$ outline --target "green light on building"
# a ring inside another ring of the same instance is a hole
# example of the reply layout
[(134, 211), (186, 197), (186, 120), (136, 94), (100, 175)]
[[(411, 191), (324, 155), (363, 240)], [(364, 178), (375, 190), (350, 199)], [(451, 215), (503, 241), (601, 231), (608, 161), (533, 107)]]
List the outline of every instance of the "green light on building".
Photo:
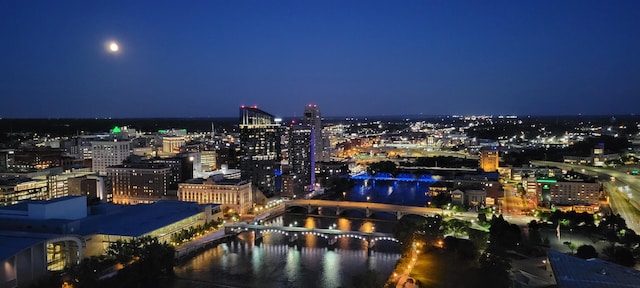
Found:
[(184, 129), (179, 130), (183, 133), (187, 133), (187, 131), (188, 130)]
[(168, 130), (160, 129), (162, 130), (158, 130), (158, 133), (166, 133), (167, 131)]
[(637, 169), (633, 170), (632, 170), (631, 174), (634, 175), (638, 175), (639, 174), (639, 170)]
[(537, 182), (540, 183), (557, 183), (557, 180), (553, 179), (538, 179)]
[(121, 133), (121, 128), (117, 126), (115, 126), (111, 131), (111, 133), (115, 134), (117, 133)]

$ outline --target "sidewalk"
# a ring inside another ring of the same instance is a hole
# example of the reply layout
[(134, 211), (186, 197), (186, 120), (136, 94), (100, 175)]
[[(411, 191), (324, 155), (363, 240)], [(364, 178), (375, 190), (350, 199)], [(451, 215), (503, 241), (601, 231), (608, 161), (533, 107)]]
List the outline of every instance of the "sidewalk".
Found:
[(411, 250), (409, 254), (411, 258), (409, 259), (408, 263), (403, 263), (398, 265), (394, 270), (387, 281), (384, 287), (392, 287), (392, 283), (396, 283), (395, 288), (419, 288), (414, 278), (409, 277), (415, 265), (416, 261), (419, 255), (422, 251), (419, 249), (424, 245), (416, 241), (415, 240), (411, 246)]

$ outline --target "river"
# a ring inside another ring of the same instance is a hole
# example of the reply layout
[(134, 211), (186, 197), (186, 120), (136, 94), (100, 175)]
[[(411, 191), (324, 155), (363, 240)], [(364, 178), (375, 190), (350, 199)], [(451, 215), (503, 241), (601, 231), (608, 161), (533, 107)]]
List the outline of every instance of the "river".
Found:
[[(368, 256), (364, 242), (356, 239), (346, 238), (339, 239), (335, 251), (328, 250), (325, 239), (311, 235), (305, 235), (304, 244), (299, 247), (290, 247), (285, 236), (275, 233), (265, 234), (262, 243), (256, 246), (251, 233), (247, 232), (239, 235), (237, 241), (219, 245), (204, 251), (186, 261), (174, 269), (178, 279), (172, 288), (203, 287), (350, 287), (353, 283), (353, 277), (363, 273), (370, 269), (378, 272), (379, 281), (384, 282), (393, 270), (399, 257), (400, 248), (398, 243), (380, 241), (376, 243), (375, 252)], [(349, 219), (345, 217), (317, 216), (298, 214), (285, 214), (267, 222), (268, 225), (293, 225), (311, 228), (327, 228), (332, 226), (341, 230), (370, 231), (391, 232), (394, 221), (381, 219), (371, 220)]]
[[(380, 241), (376, 243), (375, 252), (368, 256), (364, 242), (356, 239), (344, 238), (339, 239), (335, 250), (328, 250), (326, 242), (323, 238), (311, 235), (305, 235), (302, 247), (290, 247), (285, 236), (275, 233), (265, 234), (262, 243), (255, 246), (252, 233), (247, 232), (239, 235), (236, 241), (208, 249), (189, 259), (175, 268), (178, 280), (169, 286), (173, 288), (202, 287), (311, 287), (333, 288), (353, 286), (353, 277), (364, 273), (368, 270), (375, 270), (383, 284), (395, 267), (400, 255), (400, 248), (398, 243)], [(309, 228), (329, 228), (347, 231), (379, 232), (392, 233), (396, 220), (394, 215), (381, 216), (376, 219), (364, 218), (363, 213), (347, 211), (346, 215), (338, 217), (329, 212), (324, 215), (312, 215), (288, 213), (267, 221), (265, 225), (282, 226), (297, 226)], [(419, 206), (424, 206), (427, 200), (425, 193), (428, 189), (428, 184), (424, 183), (392, 181), (356, 181), (355, 187), (343, 196), (348, 201), (369, 201), (382, 203)]]

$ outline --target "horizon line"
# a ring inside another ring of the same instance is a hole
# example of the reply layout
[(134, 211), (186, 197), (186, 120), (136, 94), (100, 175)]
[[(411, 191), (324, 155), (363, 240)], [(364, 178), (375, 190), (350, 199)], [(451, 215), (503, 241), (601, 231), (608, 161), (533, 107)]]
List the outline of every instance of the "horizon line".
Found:
[[(635, 113), (623, 114), (580, 114), (550, 114), (546, 115), (542, 114), (433, 114), (429, 115), (423, 114), (413, 114), (371, 115), (357, 115), (349, 116), (345, 115), (333, 116), (321, 116), (325, 119), (348, 118), (397, 118), (416, 117), (420, 118), (461, 117), (489, 117), (493, 118), (506, 117), (512, 117), (514, 116), (518, 118), (535, 117), (617, 117), (622, 116), (628, 117), (639, 116)], [(147, 117), (6, 117), (0, 117), (0, 121), (3, 120), (93, 120), (146, 119), (213, 119), (236, 118), (239, 116), (153, 116), (149, 116)], [(273, 118), (302, 118), (302, 116), (279, 116)]]

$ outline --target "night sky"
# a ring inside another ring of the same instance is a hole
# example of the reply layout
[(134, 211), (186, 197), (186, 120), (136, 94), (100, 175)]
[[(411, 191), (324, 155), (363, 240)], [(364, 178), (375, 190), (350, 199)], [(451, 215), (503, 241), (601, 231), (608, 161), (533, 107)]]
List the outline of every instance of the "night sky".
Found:
[[(628, 114), (640, 112), (640, 1), (381, 1), (85, 1), (0, 1), (0, 118), (102, 117), (236, 117), (239, 105), (254, 105), (277, 116), (300, 116), (308, 103), (318, 104), (324, 116), (483, 114), (551, 115)], [(116, 40), (122, 49), (116, 55), (106, 50), (109, 40)]]

